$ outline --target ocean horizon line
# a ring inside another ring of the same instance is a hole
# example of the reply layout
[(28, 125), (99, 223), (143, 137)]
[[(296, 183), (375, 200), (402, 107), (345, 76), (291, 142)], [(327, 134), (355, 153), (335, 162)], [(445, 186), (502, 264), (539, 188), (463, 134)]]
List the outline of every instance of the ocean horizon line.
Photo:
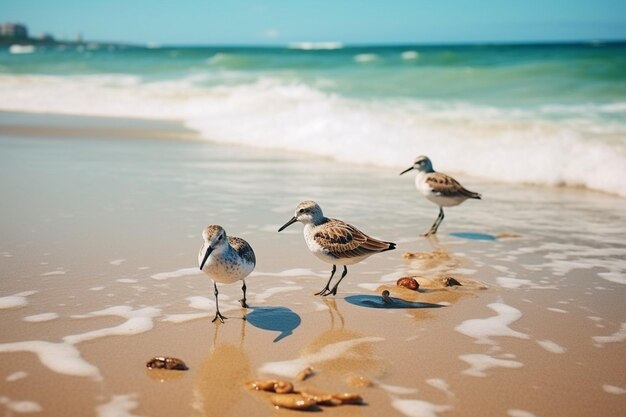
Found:
[(357, 42), (353, 43), (337, 41), (298, 41), (272, 44), (220, 43), (172, 43), (146, 42), (145, 44), (133, 43), (125, 44), (129, 46), (160, 48), (221, 48), (244, 49), (298, 49), (293, 46), (300, 44), (311, 44), (315, 45), (334, 44), (341, 46), (338, 48), (328, 48), (310, 49), (314, 50), (325, 49), (323, 50), (341, 49), (356, 49), (372, 47), (379, 48), (422, 47), (476, 47), (493, 46), (497, 47), (504, 46), (526, 46), (533, 47), (597, 45), (604, 45), (619, 46), (626, 45), (626, 38), (622, 39), (591, 39), (569, 40), (547, 40), (525, 41), (490, 41), (426, 42)]
[[(98, 45), (110, 45), (122, 48), (141, 49), (202, 49), (206, 48), (215, 49), (230, 49), (287, 50), (331, 51), (335, 50), (372, 48), (383, 49), (406, 48), (438, 48), (445, 47), (460, 48), (483, 47), (560, 47), (599, 46), (620, 47), (626, 45), (626, 38), (622, 39), (590, 39), (568, 40), (518, 40), (496, 41), (468, 41), (414, 42), (357, 42), (327, 41), (299, 41), (269, 44), (227, 43), (197, 43), (193, 42), (185, 43), (137, 42), (114, 41), (104, 40), (85, 40), (81, 42), (59, 40), (57, 43), (71, 45), (93, 44)], [(28, 40), (17, 40), (13, 43), (5, 42), (7, 48), (11, 44), (29, 44)]]

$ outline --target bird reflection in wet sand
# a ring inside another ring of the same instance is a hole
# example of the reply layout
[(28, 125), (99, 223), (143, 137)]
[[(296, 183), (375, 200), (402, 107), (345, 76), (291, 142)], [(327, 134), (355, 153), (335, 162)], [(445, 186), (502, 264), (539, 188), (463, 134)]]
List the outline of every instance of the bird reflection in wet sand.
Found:
[(193, 391), (194, 399), (193, 405), (196, 410), (201, 411), (203, 416), (240, 415), (254, 415), (257, 405), (246, 400), (242, 386), (253, 376), (249, 357), (244, 347), (246, 321), (242, 321), (241, 328), (226, 326), (216, 326), (213, 338), (213, 344), (202, 361), (197, 368)]

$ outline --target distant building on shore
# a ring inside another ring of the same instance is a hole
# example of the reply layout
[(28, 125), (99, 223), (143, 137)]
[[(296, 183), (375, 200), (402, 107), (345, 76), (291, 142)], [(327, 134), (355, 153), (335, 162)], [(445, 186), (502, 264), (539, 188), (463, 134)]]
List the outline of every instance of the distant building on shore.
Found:
[(40, 33), (39, 39), (44, 42), (54, 42), (55, 40), (54, 36), (52, 34), (48, 33), (42, 33), (41, 35)]
[(8, 38), (19, 39), (28, 39), (28, 30), (26, 26), (22, 24), (18, 23), (2, 23), (0, 26), (0, 36)]

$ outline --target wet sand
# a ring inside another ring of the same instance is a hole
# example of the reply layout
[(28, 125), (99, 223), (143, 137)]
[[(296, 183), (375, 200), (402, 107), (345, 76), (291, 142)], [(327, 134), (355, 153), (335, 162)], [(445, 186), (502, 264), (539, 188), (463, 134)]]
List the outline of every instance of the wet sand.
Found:
[[(0, 407), (7, 416), (28, 413), (50, 416), (295, 415), (299, 412), (273, 409), (269, 394), (246, 389), (246, 381), (262, 378), (294, 380), (297, 373), (309, 365), (315, 374), (296, 384), (296, 388), (360, 393), (365, 404), (320, 408), (324, 415), (403, 416), (619, 416), (626, 405), (625, 351), (626, 218), (623, 198), (576, 189), (540, 188), (491, 183), (459, 176), (467, 187), (483, 193), (483, 200), (448, 210), (438, 236), (429, 240), (418, 235), (434, 221), (438, 209), (418, 196), (410, 180), (380, 168), (339, 164), (305, 155), (224, 146), (188, 139), (194, 135), (175, 123), (3, 113), (0, 119), (0, 182), (3, 192), (0, 253), (0, 358)], [(345, 219), (371, 235), (398, 243), (398, 248), (351, 267), (336, 297), (316, 297), (331, 269), (307, 251), (299, 223), (278, 234), (276, 229), (292, 216), (296, 203), (309, 197), (318, 201), (328, 216)], [(229, 233), (248, 239), (257, 254), (257, 269), (247, 281), (250, 310), (238, 307), (239, 286), (220, 286), (220, 308), (229, 319), (223, 324), (210, 323), (214, 313), (212, 282), (197, 270), (196, 257), (203, 225), (222, 224)], [(191, 368), (187, 371), (147, 370), (144, 364), (159, 354), (181, 358)], [(421, 284), (417, 292), (395, 286), (397, 278), (413, 275)], [(456, 278), (463, 286), (442, 286), (446, 277)], [(384, 304), (380, 294), (389, 289), (393, 302)], [(355, 376), (370, 381), (370, 386), (354, 386)]]

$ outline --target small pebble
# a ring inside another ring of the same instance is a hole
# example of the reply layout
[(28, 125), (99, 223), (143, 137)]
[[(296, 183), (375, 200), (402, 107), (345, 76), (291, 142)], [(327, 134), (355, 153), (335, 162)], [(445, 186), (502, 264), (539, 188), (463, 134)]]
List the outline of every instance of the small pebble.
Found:
[(159, 356), (153, 358), (146, 363), (146, 367), (150, 369), (155, 369), (178, 370), (186, 370), (190, 369), (186, 366), (185, 362), (180, 359), (172, 357), (163, 357)]

